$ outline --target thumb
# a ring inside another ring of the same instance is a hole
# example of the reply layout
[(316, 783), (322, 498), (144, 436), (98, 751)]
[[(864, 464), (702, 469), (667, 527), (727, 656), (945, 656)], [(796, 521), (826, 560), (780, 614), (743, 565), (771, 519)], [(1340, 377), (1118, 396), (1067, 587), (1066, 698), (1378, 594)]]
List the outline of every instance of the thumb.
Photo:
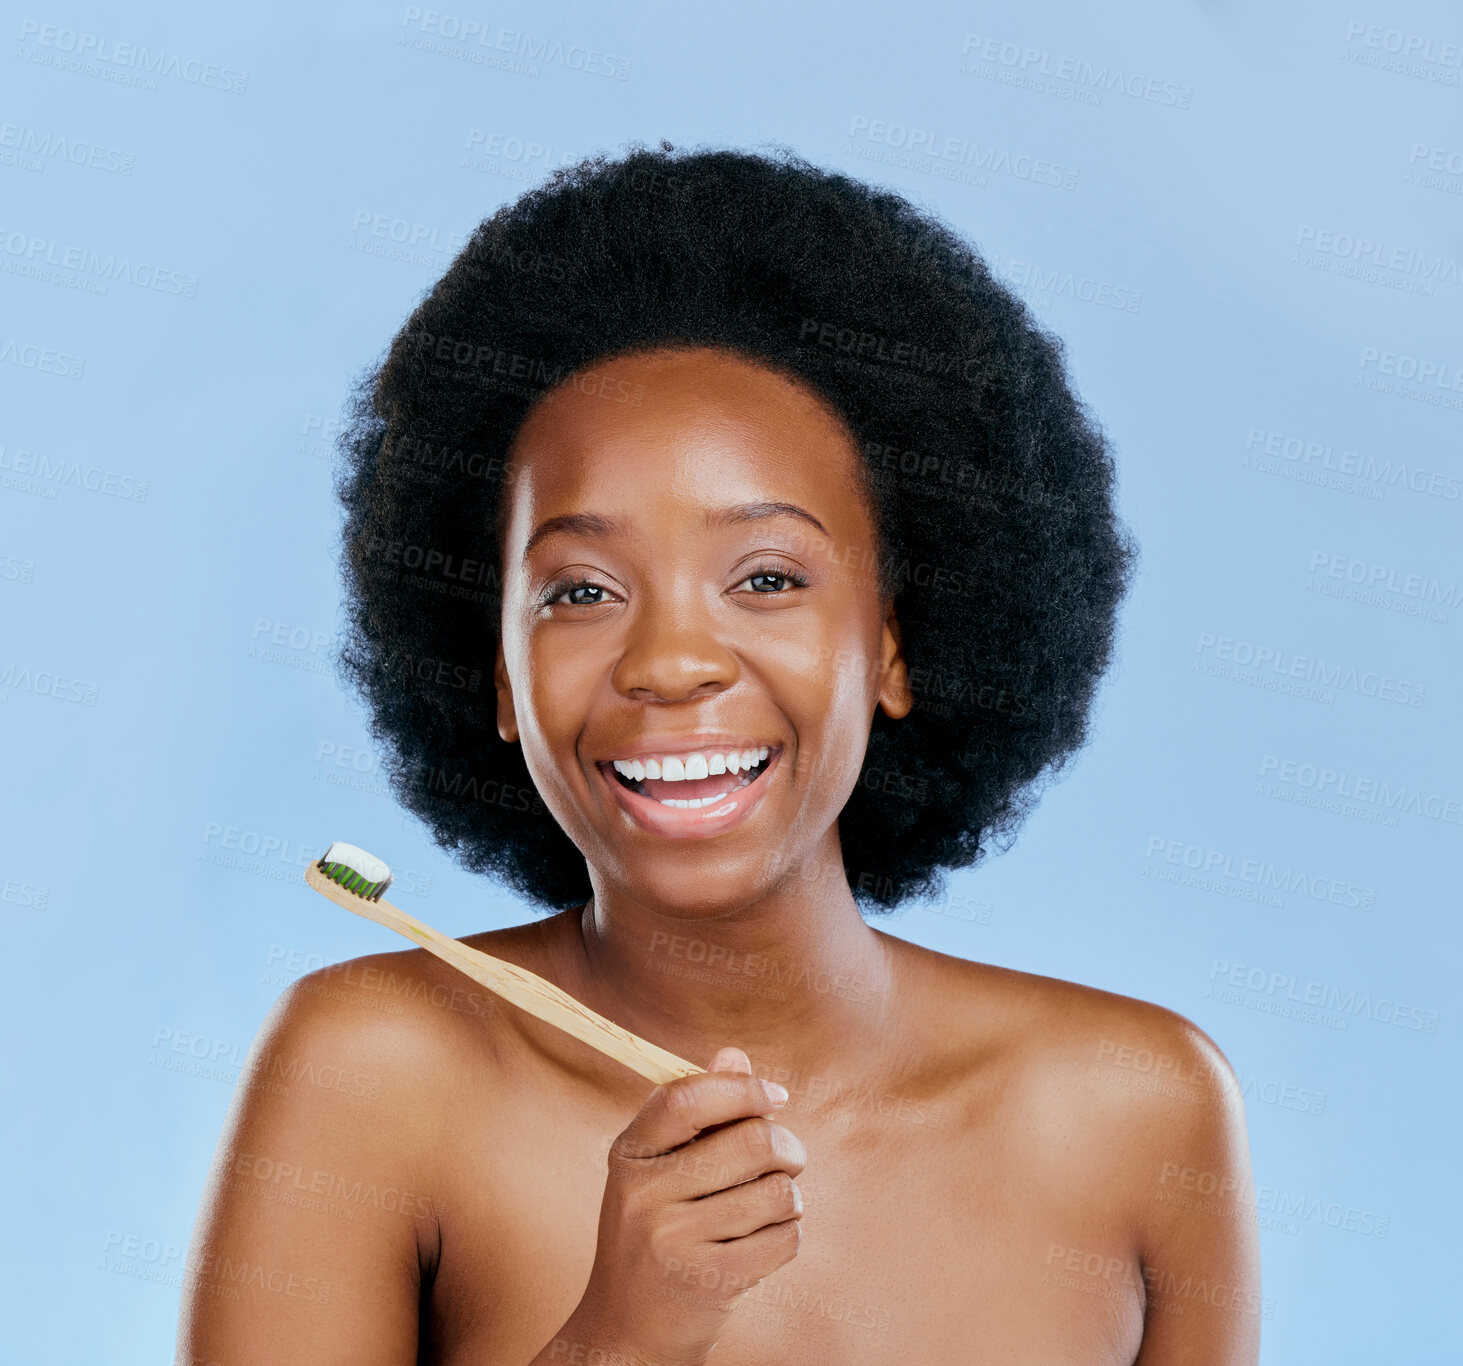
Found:
[(720, 1049), (713, 1059), (708, 1070), (712, 1072), (727, 1071), (751, 1074), (752, 1070), (748, 1055), (741, 1049), (728, 1046)]

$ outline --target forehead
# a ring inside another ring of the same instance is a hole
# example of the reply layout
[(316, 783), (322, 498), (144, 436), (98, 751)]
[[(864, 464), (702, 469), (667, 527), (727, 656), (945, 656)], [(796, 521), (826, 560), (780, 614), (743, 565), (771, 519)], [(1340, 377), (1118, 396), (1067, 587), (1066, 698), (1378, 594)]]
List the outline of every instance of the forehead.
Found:
[(710, 347), (647, 351), (607, 360), (581, 370), (541, 400), (525, 419), (510, 449), (512, 522), (524, 536), (523, 523), (560, 511), (589, 507), (631, 515), (650, 504), (722, 505), (753, 498), (784, 498), (813, 508), (825, 522), (859, 515), (856, 479), (861, 458), (855, 438), (841, 418), (811, 389), (767, 366)]

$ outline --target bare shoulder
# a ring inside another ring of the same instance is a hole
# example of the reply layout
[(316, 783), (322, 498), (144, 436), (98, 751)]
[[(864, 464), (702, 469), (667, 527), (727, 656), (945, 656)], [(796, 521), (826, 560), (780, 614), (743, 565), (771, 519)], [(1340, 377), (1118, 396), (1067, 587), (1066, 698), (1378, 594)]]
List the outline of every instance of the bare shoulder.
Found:
[(491, 1035), (481, 1025), (493, 1015), (487, 992), (465, 992), (446, 966), (421, 949), (361, 956), (312, 971), (291, 984), (273, 1003), (254, 1040), (235, 1096), (229, 1129), (244, 1148), (246, 1139), (268, 1159), (284, 1150), (424, 1191), (436, 1183), (430, 1160), (454, 1091), (454, 1073), (463, 1066), (463, 1042), (473, 1037), (472, 1022), (484, 1043)]
[(1065, 1087), (1080, 1078), (1102, 1082), (1107, 1090), (1129, 1096), (1197, 1103), (1201, 1096), (1228, 1097), (1237, 1090), (1234, 1072), (1215, 1040), (1183, 1015), (1157, 1004), (1065, 980), (976, 962), (899, 940), (900, 952), (908, 967), (907, 979), (920, 983), (921, 1009), (936, 1010), (944, 1017), (954, 1048), (974, 1050), (987, 1060), (999, 1056), (1005, 1066), (1029, 1074), (1034, 1083), (1044, 1074)]
[(295, 1361), (350, 1360), (366, 1366), (416, 1358), (419, 1295), (441, 1257), (443, 1212), (452, 1205), (441, 1157), (463, 1124), (476, 1048), (490, 1048), (495, 1034), (491, 1006), (424, 950), (360, 957), (306, 974), (277, 997), (257, 1032), (231, 1101), (190, 1242), (188, 1281), (179, 1338), (196, 1359)]
[(926, 983), (919, 1010), (938, 1011), (972, 1111), (996, 1106), (1020, 1138), (1022, 1162), (1042, 1169), (1043, 1177), (1078, 1188), (1099, 1181), (1131, 1210), (1154, 1202), (1154, 1193), (1205, 1171), (1205, 1183), (1224, 1183), (1231, 1191), (1249, 1175), (1243, 1106), (1235, 1073), (1215, 1040), (1183, 1015), (1157, 1004), (1055, 978), (972, 962), (911, 945), (908, 957), (916, 980)]
[(1069, 1082), (1077, 1074), (1127, 1096), (1126, 1110), (1144, 1110), (1146, 1101), (1161, 1108), (1168, 1101), (1201, 1105), (1217, 1102), (1238, 1092), (1232, 1067), (1217, 1044), (1205, 1031), (1178, 1012), (1148, 1001), (1060, 979), (1006, 969), (982, 967), (973, 988), (989, 992), (1007, 1002), (1013, 1020), (1021, 1020), (1025, 1046), (1022, 1053), (1032, 1064), (1059, 1070)]
[[(257, 1123), (308, 1125), (318, 1130), (340, 1129), (344, 1143), (365, 1160), (375, 1143), (396, 1167), (420, 1163), (422, 1179), (443, 1134), (460, 1118), (469, 1123), (468, 1097), (481, 1090), (482, 1079), (514, 1044), (512, 1009), (484, 987), (422, 948), (352, 958), (311, 971), (290, 985), (274, 1002), (254, 1040), (235, 1106), (246, 1105)], [(473, 936), (470, 943), (528, 967), (535, 961), (535, 924)]]
[[(330, 1051), (363, 1068), (384, 1085), (388, 1076), (402, 1096), (418, 1091), (440, 1094), (448, 1071), (462, 1071), (477, 1063), (489, 1063), (512, 1045), (518, 1021), (513, 1009), (481, 984), (422, 948), (356, 957), (312, 971), (295, 982), (276, 1000), (261, 1036), (274, 1030), (323, 1054)], [(548, 954), (544, 923), (535, 922), (463, 937), (463, 943), (542, 974)]]
[[(234, 1094), (216, 1158), (210, 1196), (284, 1182), (296, 1187), (316, 1171), (356, 1173), (369, 1189), (440, 1191), (444, 1178), (438, 1159), (448, 1136), (477, 1122), (472, 1099), (481, 1095), (483, 1079), (512, 1046), (511, 1008), (483, 987), (422, 948), (360, 956), (317, 969), (296, 980), (275, 999), (256, 1033)], [(531, 959), (532, 925), (474, 937), (481, 946), (514, 961)], [(435, 1241), (434, 1221), (393, 1225), (412, 1230), (424, 1255)], [(338, 1216), (345, 1222), (355, 1211), (340, 1209)]]

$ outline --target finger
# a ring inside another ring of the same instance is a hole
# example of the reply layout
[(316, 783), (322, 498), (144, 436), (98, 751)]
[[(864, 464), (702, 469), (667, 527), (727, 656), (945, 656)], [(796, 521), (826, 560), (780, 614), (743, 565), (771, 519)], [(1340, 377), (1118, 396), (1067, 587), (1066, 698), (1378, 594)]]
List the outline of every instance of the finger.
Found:
[(708, 1070), (713, 1072), (730, 1071), (750, 1074), (752, 1070), (749, 1057), (743, 1050), (731, 1046), (721, 1048), (717, 1053)]
[(770, 1172), (781, 1171), (796, 1178), (806, 1166), (807, 1154), (802, 1142), (788, 1129), (764, 1116), (754, 1116), (738, 1121), (653, 1160), (659, 1196), (668, 1201), (698, 1200), (754, 1180)]
[(620, 1158), (650, 1159), (689, 1142), (705, 1127), (755, 1115), (768, 1115), (787, 1099), (785, 1089), (773, 1083), (766, 1083), (749, 1073), (709, 1072), (676, 1079), (657, 1087), (611, 1149)]
[(768, 1224), (745, 1236), (707, 1245), (698, 1250), (704, 1260), (714, 1262), (715, 1266), (702, 1267), (687, 1292), (705, 1307), (727, 1309), (748, 1290), (797, 1256), (801, 1245), (801, 1219), (794, 1218), (777, 1223)]
[(786, 1171), (775, 1170), (731, 1189), (721, 1190), (696, 1202), (696, 1230), (700, 1238), (709, 1242), (722, 1242), (752, 1234), (766, 1226), (801, 1217), (803, 1209), (802, 1197), (795, 1181)]
[(794, 1218), (782, 1222), (769, 1224), (741, 1238), (729, 1240), (720, 1245), (721, 1257), (726, 1268), (724, 1279), (729, 1288), (752, 1286), (797, 1256), (801, 1245), (802, 1219)]
[[(746, 1052), (733, 1046), (728, 1046), (720, 1049), (713, 1060), (709, 1070), (713, 1072), (727, 1072), (751, 1074), (752, 1070), (750, 1060)], [(705, 1126), (701, 1131), (702, 1136), (712, 1133), (738, 1120), (731, 1120)]]

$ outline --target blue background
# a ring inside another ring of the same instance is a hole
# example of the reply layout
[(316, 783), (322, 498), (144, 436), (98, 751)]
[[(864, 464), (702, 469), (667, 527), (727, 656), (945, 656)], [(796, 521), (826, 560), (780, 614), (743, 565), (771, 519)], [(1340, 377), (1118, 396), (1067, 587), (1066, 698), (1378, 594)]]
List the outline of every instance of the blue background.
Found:
[[(337, 836), (382, 853), (398, 874), (397, 901), (453, 935), (531, 919), (510, 896), (448, 863), (389, 799), (357, 705), (329, 672), (339, 617), (329, 439), (349, 382), (381, 349), (475, 223), (565, 160), (639, 140), (752, 147), (772, 143), (903, 192), (970, 237), (1066, 343), (1073, 379), (1115, 442), (1122, 509), (1144, 552), (1088, 750), (1044, 798), (1011, 851), (953, 879), (950, 898), (878, 924), (938, 949), (1156, 1000), (1192, 1018), (1221, 1044), (1242, 1078), (1262, 1202), (1266, 1363), (1448, 1359), (1458, 1258), (1460, 716), (1463, 162), (1459, 12), (1442, 4), (1137, 4), (1114, 16), (1077, 3), (869, 5), (520, 4), (440, 11), (398, 5), (86, 6), (6, 8), (0, 112), (0, 688), (7, 775), (0, 835), (0, 920), (5, 936), (3, 1154), (11, 1234), (0, 1249), (0, 1295), (15, 1303), (1, 1351), (13, 1362), (158, 1362), (172, 1349), (189, 1231), (238, 1068), (271, 1001), (306, 969), (402, 945), (305, 889), (300, 864)], [(1280, 690), (1298, 656), (1337, 676), (1318, 696)], [(1029, 158), (1061, 165), (1072, 187), (1042, 183)], [(165, 54), (151, 77), (118, 44)], [(494, 42), (448, 41), (469, 20)], [(1328, 1018), (1294, 1014), (1308, 992)], [(1256, 889), (1265, 866), (1290, 889)]]

